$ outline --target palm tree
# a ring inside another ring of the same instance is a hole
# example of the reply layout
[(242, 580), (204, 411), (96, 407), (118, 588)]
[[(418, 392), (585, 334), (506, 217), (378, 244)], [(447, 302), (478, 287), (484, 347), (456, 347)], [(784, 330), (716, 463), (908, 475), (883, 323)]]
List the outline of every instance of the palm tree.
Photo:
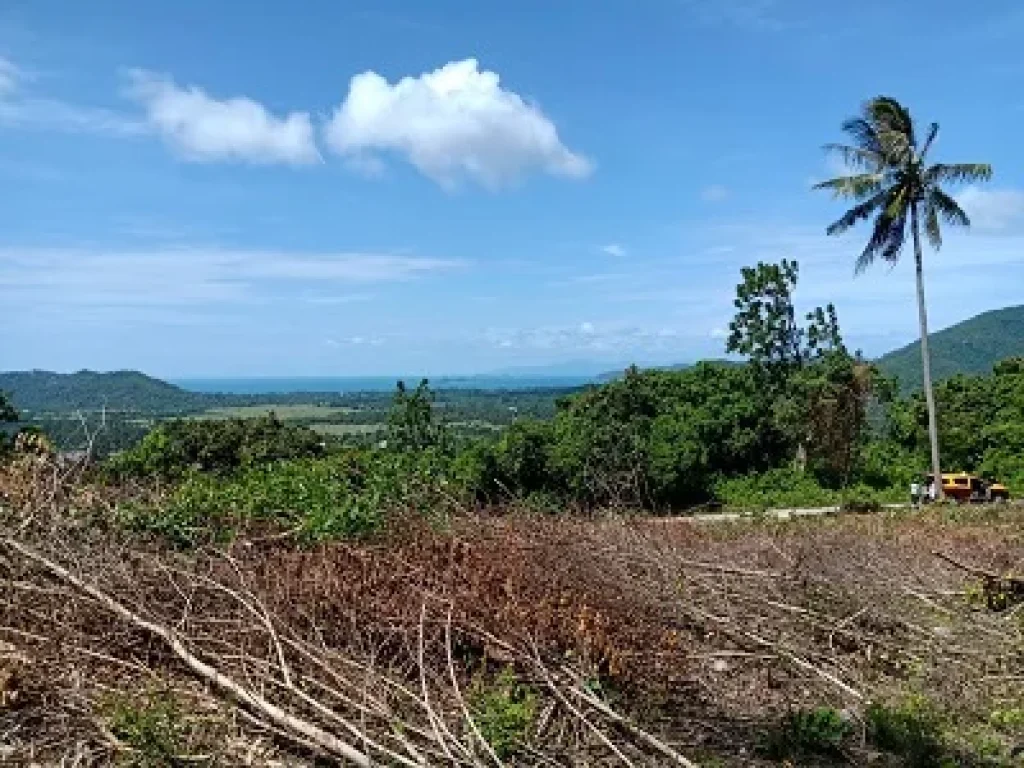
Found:
[(936, 493), (941, 496), (941, 475), (935, 403), (932, 388), (922, 261), (921, 226), (934, 250), (942, 245), (940, 221), (952, 226), (969, 227), (969, 218), (954, 199), (940, 185), (990, 180), (993, 171), (989, 164), (926, 164), (927, 156), (938, 133), (938, 123), (930, 123), (923, 142), (919, 142), (914, 123), (908, 110), (892, 97), (880, 96), (866, 102), (860, 115), (844, 121), (841, 128), (853, 141), (849, 144), (827, 144), (825, 149), (839, 157), (851, 170), (851, 174), (819, 183), (813, 188), (831, 190), (836, 198), (852, 199), (858, 203), (825, 230), (830, 235), (842, 234), (859, 222), (873, 218), (872, 234), (855, 265), (858, 275), (879, 257), (892, 264), (898, 261), (909, 229), (913, 238), (924, 390), (927, 408), (932, 470), (936, 479)]

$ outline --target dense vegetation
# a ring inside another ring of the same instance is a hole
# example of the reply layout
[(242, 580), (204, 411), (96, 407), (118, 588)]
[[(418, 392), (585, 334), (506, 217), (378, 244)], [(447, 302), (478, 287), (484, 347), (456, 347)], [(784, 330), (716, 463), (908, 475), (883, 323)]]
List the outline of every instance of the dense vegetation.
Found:
[[(987, 312), (930, 335), (930, 350), (934, 378), (937, 382), (959, 374), (982, 374), (990, 372), (995, 364), (1009, 357), (1024, 356), (1024, 306), (1015, 306)], [(915, 342), (878, 358), (877, 364), (887, 374), (897, 378), (903, 391), (915, 391), (921, 388), (921, 359), (919, 342)]]
[[(283, 524), (308, 540), (374, 535), (387, 525), (390, 515), (414, 510), (434, 520), (471, 506), (514, 502), (545, 510), (609, 507), (670, 511), (713, 502), (742, 507), (829, 505), (874, 508), (881, 502), (904, 500), (910, 481), (927, 467), (927, 416), (921, 395), (898, 398), (894, 383), (844, 345), (834, 306), (819, 307), (799, 320), (792, 305), (800, 270), (794, 261), (743, 269), (727, 350), (748, 360), (744, 365), (707, 362), (679, 370), (628, 370), (616, 380), (559, 397), (545, 419), (544, 397), (554, 401), (554, 392), (524, 394), (540, 416), (513, 416), (500, 430), (494, 424), (482, 434), (465, 431), (466, 422), (453, 419), (461, 405), (446, 402), (423, 381), (416, 388), (400, 383), (387, 408), (367, 409), (382, 427), (371, 436), (324, 436), (303, 423), (276, 417), (172, 420), (159, 423), (133, 448), (110, 459), (104, 467), (110, 477), (170, 480), (169, 490), (152, 504), (125, 508), (120, 519), (131, 528), (159, 533), (183, 545), (224, 537), (251, 524)], [(1020, 360), (1001, 363), (993, 376), (956, 377), (938, 387), (943, 440), (951, 468), (980, 471), (1024, 488), (1024, 374)], [(500, 402), (470, 393), (461, 407)], [(341, 408), (332, 416), (343, 421), (361, 412)]]
[[(927, 467), (927, 416), (922, 396), (897, 397), (895, 383), (845, 346), (834, 306), (819, 307), (799, 320), (793, 302), (800, 272), (795, 261), (744, 268), (725, 351), (746, 359), (746, 364), (707, 362), (680, 369), (628, 370), (618, 378), (574, 393), (555, 390), (486, 393), (469, 390), (432, 391), (425, 380), (413, 389), (400, 383), (395, 394), (365, 393), (348, 397), (348, 405), (284, 406), (288, 420), (270, 414), (255, 418), (112, 419), (91, 434), (88, 420), (60, 422), (90, 438), (98, 455), (119, 436), (134, 445), (105, 464), (111, 477), (172, 480), (172, 489), (156, 510), (129, 509), (123, 519), (133, 527), (159, 531), (182, 543), (222, 535), (254, 521), (275, 519), (316, 538), (370, 534), (386, 523), (386, 510), (417, 508), (441, 515), (466, 505), (517, 500), (546, 509), (618, 507), (676, 510), (712, 502), (751, 507), (841, 504), (868, 508), (905, 497), (907, 485)], [(1019, 360), (1007, 360), (991, 376), (956, 376), (936, 388), (948, 468), (982, 472), (1024, 488), (1024, 374)], [(375, 431), (336, 435), (318, 433), (324, 424), (371, 425)]]

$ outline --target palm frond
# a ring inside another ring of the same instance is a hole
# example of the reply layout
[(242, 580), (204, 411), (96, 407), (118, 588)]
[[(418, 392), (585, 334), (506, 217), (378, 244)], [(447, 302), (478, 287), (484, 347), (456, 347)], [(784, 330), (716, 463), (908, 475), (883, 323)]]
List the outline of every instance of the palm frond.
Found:
[(896, 218), (890, 221), (886, 241), (881, 253), (882, 258), (891, 264), (895, 264), (897, 262), (905, 240), (906, 230), (907, 212), (904, 208), (902, 214)]
[(817, 183), (812, 188), (816, 190), (821, 189), (831, 190), (835, 198), (846, 198), (858, 200), (862, 200), (878, 192), (881, 188), (884, 178), (882, 173), (867, 173), (835, 178)]
[(916, 140), (913, 120), (908, 110), (904, 107), (894, 98), (886, 96), (879, 96), (870, 100), (864, 107), (864, 117), (874, 127), (876, 134), (887, 133), (896, 133), (902, 135), (909, 146), (916, 146)]
[(841, 234), (849, 229), (857, 223), (870, 217), (873, 212), (883, 206), (887, 202), (888, 190), (882, 190), (867, 200), (851, 208), (839, 219), (827, 227), (826, 231), (829, 236)]
[(882, 154), (882, 147), (875, 128), (870, 121), (862, 117), (855, 117), (843, 121), (842, 130), (852, 138), (855, 146), (863, 150), (880, 155)]
[(931, 166), (925, 171), (925, 179), (928, 184), (947, 183), (965, 183), (987, 181), (992, 178), (992, 166), (986, 163), (973, 163), (943, 164), (939, 163)]
[(890, 164), (897, 165), (905, 164), (913, 158), (916, 141), (913, 121), (908, 111), (892, 97), (880, 96), (869, 101), (864, 107), (864, 119), (872, 125), (883, 155)]
[(880, 170), (884, 164), (884, 158), (880, 153), (859, 147), (835, 143), (830, 143), (823, 146), (825, 152), (839, 157), (844, 164), (852, 168), (870, 171)]
[(954, 226), (970, 227), (970, 219), (966, 213), (955, 200), (938, 187), (933, 187), (929, 190), (926, 202), (927, 206), (937, 212), (947, 224)]
[(930, 124), (928, 134), (924, 143), (919, 153), (919, 157), (922, 161), (926, 156), (939, 131), (939, 124), (934, 122)]
[(941, 249), (942, 243), (942, 238), (936, 206), (934, 205), (932, 200), (928, 199), (925, 204), (924, 217), (924, 224), (925, 232), (931, 246), (936, 250)]
[(891, 188), (881, 193), (883, 199), (878, 203), (882, 210), (875, 221), (871, 236), (864, 250), (858, 258), (854, 271), (859, 274), (869, 267), (879, 255), (889, 261), (894, 261), (903, 245), (908, 207), (904, 205), (900, 206), (898, 202), (906, 200), (905, 190), (898, 188)]

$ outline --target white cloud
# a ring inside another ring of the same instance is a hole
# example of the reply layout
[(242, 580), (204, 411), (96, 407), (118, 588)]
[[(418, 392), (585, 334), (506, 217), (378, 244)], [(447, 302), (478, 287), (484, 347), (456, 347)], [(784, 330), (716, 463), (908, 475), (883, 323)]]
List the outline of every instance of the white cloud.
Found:
[(324, 341), (330, 347), (353, 346), (380, 346), (384, 344), (384, 339), (376, 337), (353, 336), (348, 338), (340, 340), (329, 338)]
[(277, 117), (259, 103), (246, 97), (237, 97), (221, 100), (212, 97), (196, 86), (181, 88), (168, 77), (141, 70), (134, 70), (129, 73), (130, 83), (126, 93), (142, 104), (146, 111), (147, 123), (186, 159), (201, 162), (232, 160), (262, 164), (281, 163), (298, 165), (318, 162), (320, 158), (314, 139), (312, 124), (308, 112), (293, 112), (284, 117)]
[(987, 189), (972, 185), (964, 189), (956, 198), (971, 220), (972, 228), (981, 231), (996, 232), (1008, 230), (1024, 222), (1024, 191), (1013, 189)]
[(600, 250), (607, 255), (619, 258), (623, 257), (627, 255), (627, 250), (621, 245), (616, 243), (612, 243), (601, 246)]
[(511, 330), (490, 328), (484, 334), (484, 340), (501, 349), (513, 349), (538, 351), (628, 355), (668, 352), (683, 354), (686, 350), (688, 339), (674, 328), (660, 327), (646, 327), (616, 324), (599, 325), (589, 322), (584, 322), (576, 326), (546, 326)]
[(703, 188), (700, 193), (701, 199), (707, 202), (720, 202), (728, 198), (729, 194), (729, 190), (724, 185), (714, 184)]
[(348, 93), (326, 128), (326, 140), (335, 153), (362, 161), (381, 152), (392, 152), (405, 156), (420, 172), (448, 187), (466, 176), (493, 188), (512, 181), (529, 170), (540, 170), (558, 176), (577, 178), (586, 177), (594, 168), (588, 159), (569, 150), (561, 141), (553, 122), (536, 106), (515, 93), (501, 88), (498, 73), (479, 69), (476, 59), (465, 59), (415, 77), (406, 77), (393, 84), (372, 70), (352, 77)]
[[(313, 291), (320, 297), (334, 285), (366, 284), (399, 282), (459, 268), (465, 263), (452, 260), (372, 253), (322, 253), (318, 254), (203, 248), (171, 248), (159, 250), (117, 251), (45, 248), (26, 249), (9, 247), (0, 249), (0, 291), (9, 305), (32, 307), (49, 306), (68, 310), (84, 307), (188, 307), (236, 304), (258, 301), (308, 302)], [(348, 294), (343, 299), (360, 301), (362, 294)]]
[(84, 133), (118, 137), (139, 135), (146, 132), (145, 124), (119, 112), (99, 107), (83, 106), (48, 98), (19, 98), (3, 99), (0, 93), (0, 124), (17, 127), (73, 133)]
[(0, 56), (0, 98), (17, 90), (20, 73), (17, 67), (7, 58)]
[(56, 99), (38, 96), (24, 92), (23, 83), (32, 79), (8, 59), (0, 56), (0, 126), (77, 133), (89, 133), (116, 136), (136, 135), (145, 131), (145, 126), (140, 122), (118, 112), (100, 107), (84, 106)]

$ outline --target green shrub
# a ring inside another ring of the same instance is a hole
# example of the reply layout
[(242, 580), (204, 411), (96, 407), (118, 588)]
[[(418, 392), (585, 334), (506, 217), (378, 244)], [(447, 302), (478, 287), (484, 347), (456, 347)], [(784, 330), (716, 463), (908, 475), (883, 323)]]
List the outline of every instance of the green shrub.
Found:
[(124, 697), (115, 698), (110, 704), (108, 716), (110, 732), (132, 750), (121, 763), (134, 768), (172, 768), (184, 764), (180, 757), (187, 752), (189, 727), (174, 698), (168, 695), (152, 695), (141, 700)]
[(940, 714), (928, 700), (920, 696), (912, 696), (901, 703), (893, 706), (873, 702), (866, 711), (868, 737), (875, 746), (900, 757), (909, 768), (944, 768), (955, 764), (948, 758), (944, 735), (944, 721)]
[(353, 451), (321, 459), (297, 459), (253, 466), (227, 476), (192, 472), (179, 482), (162, 502), (148, 506), (124, 506), (118, 512), (120, 522), (129, 530), (155, 534), (183, 547), (229, 539), (250, 522), (268, 522), (294, 529), (307, 543), (335, 539), (357, 539), (372, 536), (382, 529), (389, 511), (412, 511), (434, 522), (446, 522), (449, 508), (460, 504), (462, 492), (450, 476), (450, 465), (445, 457), (429, 449), (414, 453), (401, 453), (386, 451)]
[(791, 712), (785, 716), (779, 725), (765, 736), (762, 749), (770, 757), (778, 760), (805, 755), (839, 755), (844, 741), (852, 732), (852, 726), (834, 708), (820, 707), (812, 710), (799, 710)]
[(822, 487), (811, 474), (788, 468), (784, 468), (719, 480), (715, 485), (714, 492), (717, 499), (728, 506), (740, 508), (759, 509), (779, 507), (801, 507), (830, 506), (838, 503), (841, 497), (837, 492)]
[(501, 760), (515, 756), (525, 743), (536, 717), (537, 701), (535, 694), (522, 684), (511, 670), (506, 669), (489, 683), (478, 679), (469, 693), (469, 704), (472, 716), (482, 736)]
[(271, 414), (265, 417), (246, 419), (182, 419), (165, 422), (152, 430), (133, 448), (109, 459), (106, 465), (109, 472), (116, 476), (156, 476), (168, 478), (179, 478), (193, 471), (227, 474), (237, 469), (285, 459), (321, 456), (325, 451), (324, 438), (309, 428), (285, 424)]

